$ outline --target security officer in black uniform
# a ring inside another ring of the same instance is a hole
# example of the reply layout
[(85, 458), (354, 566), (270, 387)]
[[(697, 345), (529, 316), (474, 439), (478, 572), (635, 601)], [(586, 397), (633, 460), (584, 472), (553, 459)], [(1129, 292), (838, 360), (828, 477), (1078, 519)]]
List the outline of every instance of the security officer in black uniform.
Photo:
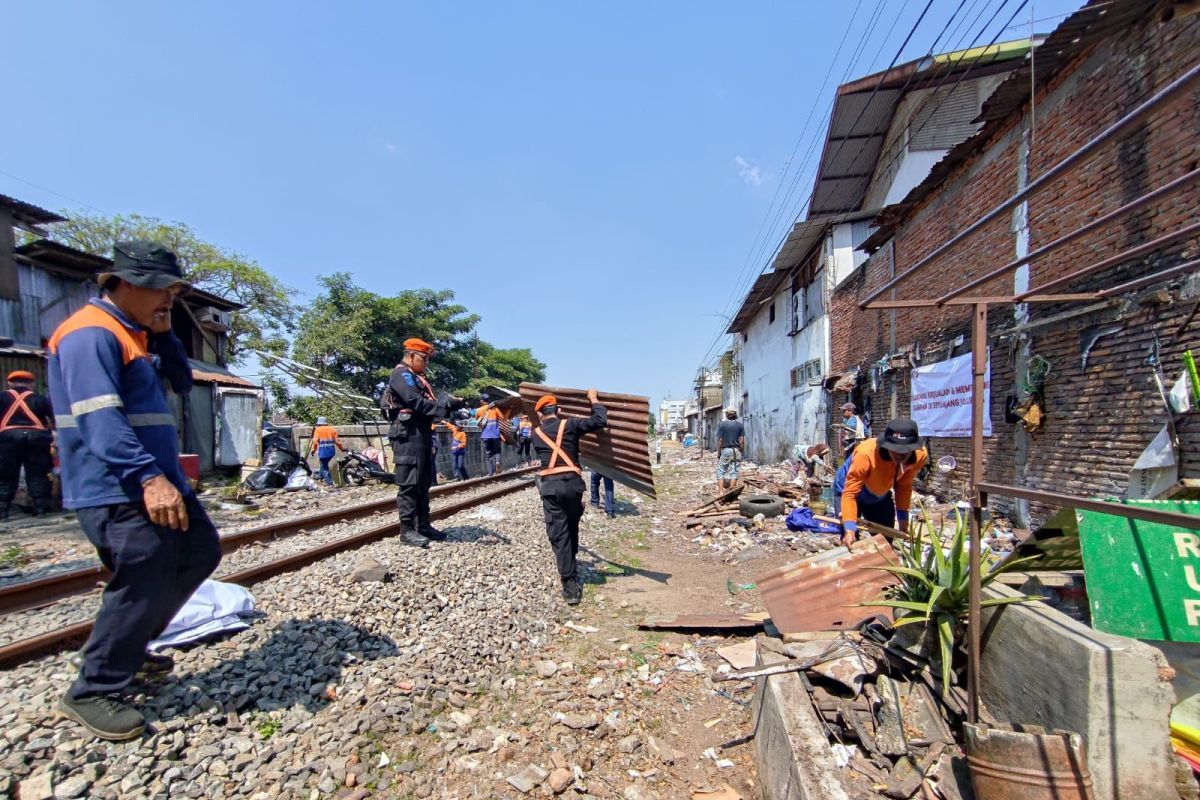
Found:
[(432, 526), (430, 520), (429, 491), (434, 481), (435, 470), (432, 447), (433, 423), (461, 407), (463, 401), (446, 395), (439, 399), (424, 375), (429, 361), (434, 355), (434, 347), (423, 340), (412, 338), (405, 340), (403, 360), (394, 370), (389, 380), (388, 391), (392, 397), (384, 399), (385, 412), (391, 421), (389, 432), (394, 454), (398, 512), (401, 524), (401, 542), (423, 548), (432, 540), (443, 541), (446, 535)]
[(54, 415), (50, 400), (33, 391), (34, 374), (23, 370), (16, 370), (7, 375), (9, 388), (0, 394), (0, 520), (8, 518), (10, 505), (16, 493), (21, 467), (25, 469), (27, 490), (33, 502), (33, 516), (49, 511), (51, 495), (50, 474), (53, 468), (51, 449), (53, 440)]
[(579, 464), (579, 436), (604, 428), (607, 424), (606, 408), (598, 403), (596, 389), (589, 389), (587, 395), (592, 411), (590, 418), (559, 418), (557, 398), (551, 395), (542, 396), (535, 404), (535, 410), (539, 416), (539, 426), (535, 431), (533, 448), (543, 467), (539, 474), (539, 485), (548, 537), (554, 550), (564, 598), (569, 605), (576, 605), (582, 600), (582, 585), (576, 572), (576, 557), (579, 545), (579, 523), (584, 510), (583, 497), (585, 486)]

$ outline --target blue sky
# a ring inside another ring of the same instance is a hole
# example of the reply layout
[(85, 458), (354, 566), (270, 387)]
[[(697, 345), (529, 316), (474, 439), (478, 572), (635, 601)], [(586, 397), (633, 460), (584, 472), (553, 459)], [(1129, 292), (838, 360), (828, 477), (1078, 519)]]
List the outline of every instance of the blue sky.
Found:
[[(48, 207), (148, 215), (187, 222), (205, 238), (254, 258), (309, 298), (319, 275), (343, 270), (381, 294), (417, 287), (448, 288), (483, 318), (479, 335), (502, 347), (529, 346), (548, 366), (551, 383), (665, 397), (682, 396), (732, 304), (738, 279), (762, 268), (811, 187), (812, 158), (765, 244), (756, 237), (781, 183), (792, 183), (788, 160), (799, 139), (798, 163), (823, 130), (834, 83), (885, 68), (925, 3), (890, 0), (737, 4), (736, 2), (570, 3), (17, 3), (4, 9), (6, 63), (18, 69), (6, 86), (10, 122), (0, 128), (0, 192)], [(923, 56), (959, 2), (936, 0), (900, 60)], [(966, 0), (957, 20), (987, 19), (1002, 0)], [(1037, 0), (1033, 17), (1042, 20), (1074, 9), (1080, 2)], [(1020, 3), (1008, 0), (985, 42)], [(860, 50), (854, 48), (873, 18), (880, 20)], [(982, 21), (952, 41), (971, 41)], [(857, 8), (845, 47), (837, 46)], [(818, 92), (832, 61), (830, 85)], [(1034, 25), (1049, 31), (1057, 18)]]

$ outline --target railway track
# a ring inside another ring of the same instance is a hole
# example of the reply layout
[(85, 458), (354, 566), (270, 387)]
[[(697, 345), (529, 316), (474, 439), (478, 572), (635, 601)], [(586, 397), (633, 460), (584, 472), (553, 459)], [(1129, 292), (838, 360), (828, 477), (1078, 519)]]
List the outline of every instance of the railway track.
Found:
[[(36, 580), (16, 583), (0, 588), (0, 612), (6, 613), (39, 608), (70, 597), (94, 591), (108, 576), (107, 570), (98, 566), (61, 573)], [(378, 541), (399, 532), (399, 521), (394, 520), (318, 546), (219, 576), (220, 580), (247, 586), (277, 575), (299, 569), (333, 555)], [(332, 524), (357, 520), (394, 509), (394, 498), (384, 499), (247, 529), (221, 538), (222, 554), (228, 554), (248, 545), (279, 539)], [(431, 509), (431, 519), (440, 520), (534, 485), (526, 476), (536, 467), (510, 471), (491, 478), (481, 478), (433, 487), (431, 500), (496, 484), (494, 488), (461, 500), (440, 505)], [(84, 640), (91, 631), (91, 620), (67, 625), (0, 646), (0, 666), (10, 666)]]

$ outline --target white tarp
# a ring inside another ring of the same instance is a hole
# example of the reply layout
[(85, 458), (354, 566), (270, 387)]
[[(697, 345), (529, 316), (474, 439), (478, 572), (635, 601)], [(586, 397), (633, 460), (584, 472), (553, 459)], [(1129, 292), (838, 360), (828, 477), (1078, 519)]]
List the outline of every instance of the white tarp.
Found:
[(239, 615), (254, 612), (255, 602), (250, 592), (238, 585), (211, 580), (206, 580), (193, 594), (168, 625), (161, 636), (150, 643), (148, 649), (155, 652), (200, 640), (217, 633), (237, 631), (248, 627)]
[[(972, 378), (972, 353), (913, 369), (911, 379), (912, 419), (917, 423), (921, 436), (954, 437), (969, 437), (971, 432)], [(990, 352), (985, 369), (983, 406), (984, 414), (983, 435), (992, 436), (990, 413)]]

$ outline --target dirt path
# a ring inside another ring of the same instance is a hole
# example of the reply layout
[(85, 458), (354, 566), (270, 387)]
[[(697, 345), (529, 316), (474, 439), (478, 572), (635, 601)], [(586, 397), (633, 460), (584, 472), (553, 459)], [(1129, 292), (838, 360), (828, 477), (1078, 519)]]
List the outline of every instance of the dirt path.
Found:
[[(724, 556), (705, 553), (676, 512), (697, 505), (711, 488), (711, 464), (688, 461), (658, 469), (659, 500), (651, 502), (618, 487), (619, 516), (612, 520), (590, 508), (583, 521), (580, 559), (587, 572), (584, 603), (573, 609), (561, 605), (553, 611), (557, 623), (543, 648), (478, 702), (450, 713), (452, 727), (474, 731), (475, 740), (444, 733), (435, 744), (426, 737), (409, 737), (395, 744), (412, 763), (442, 768), (435, 796), (452, 797), (590, 796), (638, 799), (700, 797), (761, 797), (749, 737), (752, 684), (712, 683), (710, 675), (726, 664), (716, 649), (746, 641), (747, 637), (717, 635), (705, 636), (638, 629), (638, 622), (649, 616), (685, 613), (741, 613), (759, 609), (754, 576), (781, 561), (767, 557), (741, 564), (724, 564)], [(428, 784), (401, 779), (390, 787), (392, 797), (427, 796)], [(704, 795), (727, 788), (733, 793)]]

